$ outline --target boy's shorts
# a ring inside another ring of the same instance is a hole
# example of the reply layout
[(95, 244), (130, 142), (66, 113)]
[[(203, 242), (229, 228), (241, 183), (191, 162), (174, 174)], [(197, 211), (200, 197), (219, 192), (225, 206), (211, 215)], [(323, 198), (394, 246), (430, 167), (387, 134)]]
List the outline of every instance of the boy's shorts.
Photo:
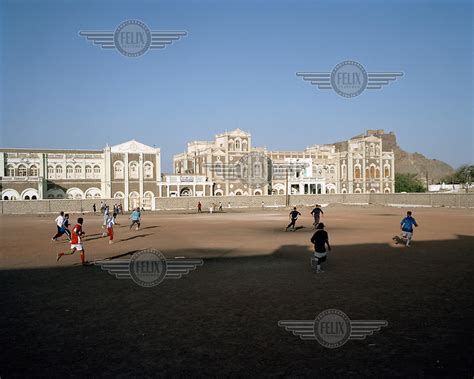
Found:
[(411, 239), (413, 235), (413, 232), (403, 231), (402, 232), (402, 237), (405, 238), (409, 238)]
[(317, 261), (321, 262), (325, 262), (326, 261), (327, 253), (325, 252), (314, 252), (314, 257)]
[(71, 249), (74, 249), (82, 251), (83, 250), (83, 246), (82, 243), (78, 243), (80, 244), (71, 244)]

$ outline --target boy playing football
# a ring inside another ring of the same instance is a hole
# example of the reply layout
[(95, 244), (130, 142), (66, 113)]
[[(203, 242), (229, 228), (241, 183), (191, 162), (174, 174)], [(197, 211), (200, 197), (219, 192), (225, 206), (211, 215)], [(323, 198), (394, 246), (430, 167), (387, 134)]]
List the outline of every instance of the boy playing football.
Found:
[(321, 222), (316, 225), (316, 232), (312, 235), (311, 241), (314, 245), (315, 252), (311, 262), (316, 262), (317, 268), (316, 273), (320, 273), (324, 271), (321, 270), (321, 263), (325, 262), (327, 254), (326, 249), (326, 243), (329, 251), (331, 251), (331, 246), (330, 248), (328, 233), (324, 229), (325, 225)]
[(402, 239), (407, 241), (406, 242), (406, 247), (410, 247), (410, 243), (412, 239), (413, 235), (413, 226), (418, 227), (418, 225), (415, 220), (412, 216), (412, 212), (408, 210), (406, 218), (405, 216), (400, 223), (400, 228), (402, 232)]
[(87, 265), (86, 264), (85, 257), (85, 253), (81, 237), (86, 233), (82, 230), (83, 218), (78, 218), (77, 223), (72, 230), (71, 237), (71, 252), (59, 253), (57, 255), (57, 262), (63, 255), (73, 255), (76, 251), (80, 251), (80, 259), (83, 266)]

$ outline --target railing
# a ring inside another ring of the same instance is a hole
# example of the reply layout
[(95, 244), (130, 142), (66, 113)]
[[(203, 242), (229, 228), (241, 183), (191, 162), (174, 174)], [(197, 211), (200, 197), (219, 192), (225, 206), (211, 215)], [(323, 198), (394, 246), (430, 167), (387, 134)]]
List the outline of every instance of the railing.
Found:
[(5, 181), (39, 181), (41, 178), (38, 176), (33, 176), (29, 175), (31, 176), (6, 176), (0, 177), (0, 180)]

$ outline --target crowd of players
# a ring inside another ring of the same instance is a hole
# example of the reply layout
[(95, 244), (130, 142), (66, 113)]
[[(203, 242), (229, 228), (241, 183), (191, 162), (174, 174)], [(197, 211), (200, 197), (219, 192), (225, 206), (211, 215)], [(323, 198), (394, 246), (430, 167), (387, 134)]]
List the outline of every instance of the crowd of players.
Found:
[[(316, 273), (322, 273), (321, 264), (326, 261), (328, 251), (332, 251), (329, 241), (329, 236), (325, 228), (325, 224), (319, 221), (324, 214), (320, 204), (316, 204), (310, 213), (313, 218), (313, 225), (316, 230), (309, 241), (314, 245), (314, 253), (311, 259), (311, 267), (316, 266)], [(69, 214), (61, 213), (55, 220), (57, 228), (57, 232), (51, 239), (56, 242), (59, 237), (65, 234), (71, 245), (70, 251), (57, 254), (57, 261), (65, 255), (71, 255), (79, 251), (82, 265), (86, 265), (85, 252), (81, 237), (85, 234), (82, 227), (84, 220), (81, 216), (78, 219), (71, 232), (69, 229)], [(103, 216), (102, 233), (103, 237), (109, 236), (109, 244), (113, 243), (114, 235), (113, 226), (118, 224), (116, 220), (119, 213), (123, 213), (120, 205), (115, 204), (112, 212), (105, 203), (101, 203), (100, 211)], [(401, 240), (408, 248), (413, 237), (413, 227), (419, 226), (413, 217), (411, 211), (407, 211), (407, 216), (400, 221)], [(301, 214), (295, 206), (289, 214), (290, 222), (285, 229), (286, 232), (291, 229), (294, 233), (297, 230), (296, 223)], [(140, 208), (136, 208), (131, 213), (130, 217), (131, 223), (128, 230), (135, 226), (138, 231), (141, 223), (141, 212)], [(202, 205), (198, 201), (198, 213), (202, 213)], [(209, 213), (212, 213), (215, 204), (212, 204)], [(222, 211), (222, 202), (219, 205), (219, 211)], [(94, 214), (96, 211), (96, 207), (94, 203), (93, 208)], [(398, 242), (398, 236), (393, 239)], [(264, 208), (264, 203), (262, 200), (262, 208)]]
[[(58, 253), (56, 259), (58, 262), (64, 255), (71, 255), (79, 250), (81, 263), (83, 265), (87, 265), (87, 262), (85, 258), (85, 251), (82, 238), (85, 233), (83, 229), (84, 217), (78, 217), (77, 222), (71, 230), (69, 230), (69, 215), (61, 211), (59, 215), (55, 220), (57, 228), (57, 232), (52, 238), (53, 241), (57, 241), (57, 239), (63, 235), (65, 235), (70, 243), (70, 251)], [(103, 228), (102, 237), (109, 237), (109, 244), (114, 243), (114, 225), (119, 225), (117, 222), (117, 217), (119, 213), (123, 214), (119, 205), (114, 205), (112, 212), (106, 203), (101, 203), (100, 211), (103, 217), (102, 230)], [(141, 223), (141, 212), (140, 208), (136, 208), (131, 213), (130, 217), (131, 223), (128, 230), (131, 230), (135, 225), (135, 230), (139, 230)], [(94, 213), (96, 213), (96, 207), (94, 203), (93, 208)]]

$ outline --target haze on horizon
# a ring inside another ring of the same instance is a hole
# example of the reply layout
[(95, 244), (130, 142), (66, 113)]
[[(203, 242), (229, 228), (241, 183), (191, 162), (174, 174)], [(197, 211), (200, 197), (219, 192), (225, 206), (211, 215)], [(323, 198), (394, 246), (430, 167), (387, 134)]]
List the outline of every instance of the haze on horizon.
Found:
[[(309, 145), (334, 143), (374, 129), (393, 130), (402, 149), (447, 162), (454, 167), (473, 162), (473, 49), (472, 30), (473, 4), (469, 1), (364, 1), (224, 1), (88, 1), (62, 2), (58, 0), (19, 1), (5, 0), (0, 3), (0, 50), (0, 147), (96, 149), (133, 139), (161, 148), (164, 172), (172, 171), (172, 156), (185, 150), (187, 142), (195, 140), (212, 140), (215, 134), (238, 128), (252, 133), (252, 144), (274, 150), (302, 150)], [(78, 35), (79, 30), (113, 30), (126, 19), (141, 19), (151, 30), (188, 30), (188, 36), (160, 51), (151, 51), (139, 58), (126, 58), (114, 50), (103, 50)], [(357, 60), (369, 71), (404, 71), (404, 76), (380, 90), (366, 91), (356, 98), (346, 99), (329, 90), (319, 90), (295, 75), (297, 71), (331, 71), (336, 64), (347, 59)]]

